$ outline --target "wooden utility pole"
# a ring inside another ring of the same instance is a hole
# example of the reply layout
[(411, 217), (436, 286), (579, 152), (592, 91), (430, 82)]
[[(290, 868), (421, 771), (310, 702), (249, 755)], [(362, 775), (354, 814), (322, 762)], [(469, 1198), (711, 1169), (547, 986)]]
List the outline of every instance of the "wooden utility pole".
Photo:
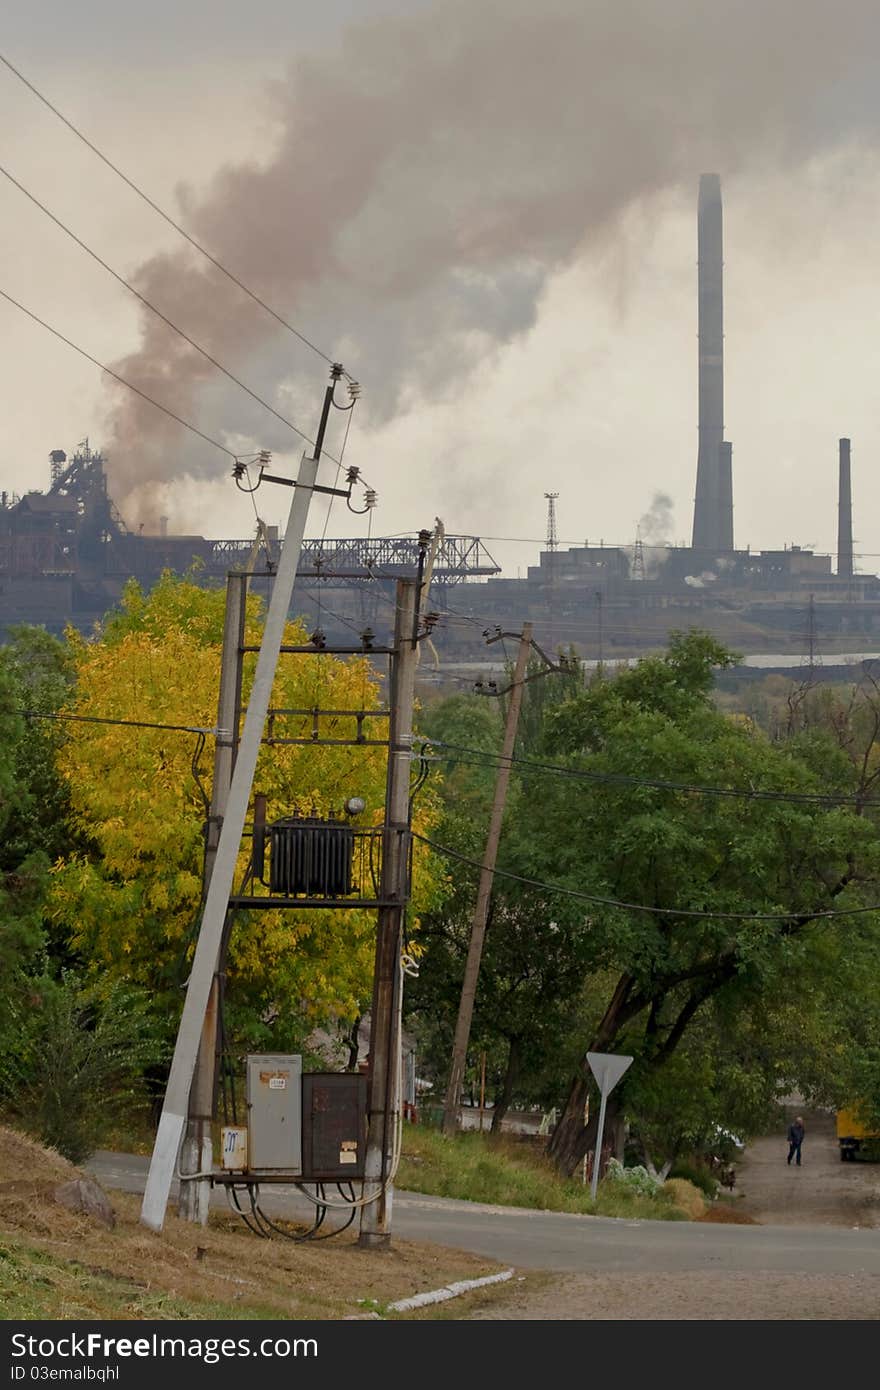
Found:
[(450, 1073), (445, 1100), (442, 1132), (450, 1136), (457, 1131), (460, 1117), (460, 1096), (464, 1075), (476, 990), (498, 849), (522, 698), (522, 691), (531, 646), (532, 624), (524, 623), (510, 693), (501, 759), (498, 771), (486, 847), (480, 876), (455, 1032)]
[[(206, 831), (203, 886), (203, 899), (209, 888), (232, 777), (239, 698), (239, 653), (243, 642), (248, 574), (227, 575), (226, 599), (213, 775), (209, 816)], [(219, 977), (223, 948), (222, 940), (203, 1025), (195, 1071), (190, 1090), (187, 1123), (180, 1155), (179, 1171), (183, 1180), (189, 1175), (212, 1172), (212, 1124), (216, 1091), (220, 982)], [(178, 1214), (183, 1219), (206, 1225), (208, 1217), (211, 1180), (207, 1177), (180, 1181)]]
[(417, 581), (399, 580), (396, 589), (396, 609), (391, 688), (391, 708), (385, 818), (377, 938), (370, 1028), (369, 1117), (363, 1196), (369, 1199), (362, 1209), (359, 1245), (365, 1248), (387, 1248), (391, 1237), (392, 1185), (388, 1178), (402, 1099), (399, 1082), (401, 959), (403, 918), (408, 894), (410, 795), (414, 690), (418, 653), (416, 637), (417, 603)]

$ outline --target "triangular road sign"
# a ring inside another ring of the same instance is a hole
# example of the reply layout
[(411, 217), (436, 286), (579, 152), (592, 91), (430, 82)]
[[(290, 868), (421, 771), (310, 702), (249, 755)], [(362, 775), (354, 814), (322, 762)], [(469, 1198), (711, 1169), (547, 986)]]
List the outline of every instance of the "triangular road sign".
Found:
[(588, 1052), (586, 1058), (603, 1096), (608, 1096), (632, 1063), (633, 1057), (629, 1056)]

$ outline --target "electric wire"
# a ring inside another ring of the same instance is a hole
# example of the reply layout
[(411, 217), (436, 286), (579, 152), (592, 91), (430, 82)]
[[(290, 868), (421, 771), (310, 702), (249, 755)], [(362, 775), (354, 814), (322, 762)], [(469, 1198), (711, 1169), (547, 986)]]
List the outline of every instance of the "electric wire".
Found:
[[(311, 588), (305, 588), (297, 585), (294, 598), (307, 597), (315, 605), (319, 612), (323, 609), (329, 616), (333, 618), (342, 626), (346, 627), (360, 638), (362, 637), (362, 630), (354, 623), (329, 607), (323, 599)], [(365, 648), (364, 655), (369, 657), (369, 650)]]
[(206, 820), (210, 817), (211, 810), (210, 803), (210, 798), (201, 776), (199, 763), (206, 743), (206, 734), (202, 731), (197, 736), (191, 762), (191, 772), (195, 783), (202, 799)]
[(315, 441), (293, 422), (283, 415), (225, 366), (206, 349), (170, 319), (65, 224), (1, 164), (0, 173), (98, 264), (142, 304), (219, 371), (277, 419), (307, 443), (314, 447)]
[[(496, 768), (502, 763), (542, 773), (557, 774), (571, 779), (616, 785), (651, 788), (726, 798), (774, 801), (797, 804), (812, 804), (833, 806), (851, 804), (860, 806), (876, 804), (863, 796), (850, 794), (781, 792), (770, 789), (729, 788), (640, 777), (619, 773), (606, 773), (580, 769), (570, 769), (560, 765), (521, 758), (514, 755), (510, 757), (447, 742), (428, 740), (431, 747), (472, 755), (478, 760), (474, 765)], [(454, 756), (443, 761), (465, 761)]]
[[(304, 1232), (296, 1234), (286, 1231), (271, 1219), (252, 1197), (252, 1207), (266, 1225), (274, 1232), (286, 1239), (295, 1242), (313, 1241), (329, 1239), (344, 1232), (353, 1222), (357, 1209), (351, 1201), (351, 1209), (344, 1223), (319, 1235), (317, 1233), (323, 1224), (328, 1208), (323, 1183), (315, 1183), (318, 1205), (315, 1223)], [(340, 1195), (344, 1196), (341, 1186), (337, 1184)], [(302, 1192), (302, 1184), (296, 1183), (297, 1188)]]
[(17, 713), (27, 718), (126, 726), (171, 731), (176, 731), (208, 736), (217, 736), (226, 732), (215, 726), (211, 727), (185, 725), (107, 717), (81, 715), (59, 712), (51, 713), (29, 710), (18, 710)]
[[(449, 615), (453, 615), (461, 622), (480, 629), (484, 634), (488, 631), (500, 630), (500, 625), (497, 618), (488, 619), (477, 615), (463, 613), (450, 605), (447, 598), (444, 603), (446, 622), (441, 619), (438, 626), (443, 627), (448, 625)], [(378, 569), (374, 563), (369, 566), (371, 579), (378, 579), (391, 583), (396, 582), (397, 576)], [(377, 595), (382, 601), (396, 609), (396, 601), (377, 590)]]
[(234, 462), (238, 461), (237, 456), (225, 446), (152, 397), (93, 356), (5, 291), (0, 288), (0, 296), (58, 339), (116, 381), (197, 436), (224, 454)]
[[(516, 874), (496, 867), (493, 871), (495, 875), (553, 894), (558, 894), (597, 905), (661, 916), (683, 917), (706, 920), (727, 920), (744, 922), (775, 921), (789, 921), (796, 918), (812, 921), (822, 919), (863, 915), (880, 912), (880, 904), (848, 909), (793, 909), (787, 912), (771, 913), (744, 913), (650, 906), (593, 894)], [(482, 863), (412, 830), (411, 835), (444, 856), (481, 870), (485, 867)]]
[(188, 232), (115, 164), (20, 71), (4, 54), (0, 53), (0, 62), (82, 142), (98, 158), (155, 212), (231, 282), (282, 326), (330, 366), (334, 360), (321, 350), (318, 346), (261, 298)]
[[(336, 471), (333, 484), (333, 490), (337, 489), (350, 429), (356, 398), (353, 398), (348, 407), (335, 407), (339, 409), (347, 409), (346, 425)], [(321, 538), (322, 548), (325, 541), (331, 513), (336, 499), (335, 495), (331, 494), (325, 517)]]
[[(232, 1211), (234, 1202), (234, 1214), (240, 1216), (250, 1230), (256, 1235), (262, 1238), (263, 1234), (261, 1230), (253, 1224), (248, 1216), (241, 1207), (238, 1201), (238, 1196), (236, 1187), (231, 1184), (224, 1184), (226, 1192), (227, 1203)], [(242, 1183), (241, 1186), (247, 1187), (247, 1184)]]

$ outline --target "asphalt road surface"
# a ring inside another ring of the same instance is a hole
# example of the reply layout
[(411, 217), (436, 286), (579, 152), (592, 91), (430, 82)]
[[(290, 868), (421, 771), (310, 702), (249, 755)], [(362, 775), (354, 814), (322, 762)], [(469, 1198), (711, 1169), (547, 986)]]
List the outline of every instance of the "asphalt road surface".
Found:
[[(402, 1238), (465, 1249), (515, 1267), (587, 1275), (624, 1273), (654, 1275), (712, 1271), (725, 1274), (834, 1275), (853, 1279), (880, 1276), (880, 1229), (798, 1224), (741, 1226), (677, 1222), (632, 1221), (496, 1207), (397, 1191), (393, 1203), (392, 1230)], [(148, 1158), (98, 1151), (87, 1166), (105, 1187), (142, 1193), (149, 1164)], [(310, 1209), (296, 1189), (280, 1186), (264, 1187), (261, 1201), (268, 1214), (301, 1219)], [(212, 1201), (226, 1204), (222, 1193), (215, 1190)]]

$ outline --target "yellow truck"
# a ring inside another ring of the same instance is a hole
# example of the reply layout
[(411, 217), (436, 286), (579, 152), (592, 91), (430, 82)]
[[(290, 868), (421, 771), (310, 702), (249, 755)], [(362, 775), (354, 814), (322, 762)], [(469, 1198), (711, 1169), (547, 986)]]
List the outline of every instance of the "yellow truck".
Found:
[(867, 1127), (859, 1117), (859, 1107), (854, 1104), (836, 1111), (836, 1129), (840, 1152), (841, 1161), (853, 1161), (860, 1157), (875, 1159), (880, 1158), (880, 1131)]

